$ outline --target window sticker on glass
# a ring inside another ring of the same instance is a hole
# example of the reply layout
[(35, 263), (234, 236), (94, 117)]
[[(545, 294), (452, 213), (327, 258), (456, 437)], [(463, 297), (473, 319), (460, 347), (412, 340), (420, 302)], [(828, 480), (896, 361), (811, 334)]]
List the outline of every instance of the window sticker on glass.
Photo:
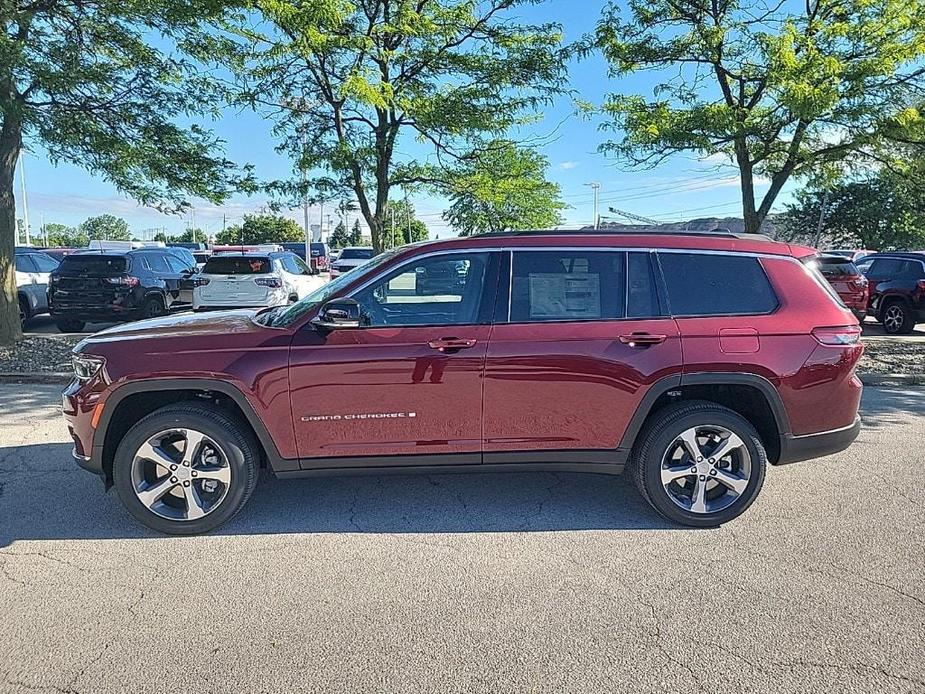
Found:
[(530, 319), (597, 319), (601, 318), (601, 299), (600, 276), (594, 273), (582, 274), (530, 273), (529, 278), (530, 304)]

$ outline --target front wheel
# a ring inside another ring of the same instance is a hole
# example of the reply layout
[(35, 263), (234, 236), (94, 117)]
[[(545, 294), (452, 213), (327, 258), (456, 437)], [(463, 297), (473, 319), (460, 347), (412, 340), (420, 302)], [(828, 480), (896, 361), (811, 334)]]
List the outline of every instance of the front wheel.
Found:
[(658, 412), (643, 433), (630, 464), (630, 473), (641, 494), (660, 514), (677, 523), (695, 527), (713, 527), (732, 520), (742, 514), (756, 498), (763, 484), (767, 463), (766, 451), (755, 428), (739, 414), (729, 409), (707, 401), (688, 401), (669, 406)]
[(117, 448), (113, 464), (113, 481), (120, 499), (130, 513), (146, 526), (164, 533), (189, 535), (207, 532), (225, 523), (243, 507), (253, 491), (258, 477), (259, 450), (253, 438), (235, 417), (216, 407), (192, 403), (182, 403), (164, 407), (145, 417), (130, 429)]

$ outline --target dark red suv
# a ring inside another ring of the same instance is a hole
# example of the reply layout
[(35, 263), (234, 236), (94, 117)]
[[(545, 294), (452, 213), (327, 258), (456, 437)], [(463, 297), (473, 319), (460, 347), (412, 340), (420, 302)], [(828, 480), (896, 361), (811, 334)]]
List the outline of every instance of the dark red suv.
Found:
[[(162, 318), (111, 328), (75, 347), (75, 379), (64, 392), (64, 411), (79, 464), (101, 476), (140, 521), (166, 533), (199, 533), (223, 524), (245, 504), (264, 465), (280, 478), (365, 472), (544, 470), (619, 473), (626, 468), (651, 506), (674, 522), (711, 527), (740, 515), (757, 496), (767, 468), (844, 450), (858, 435), (861, 384), (853, 371), (862, 351), (858, 324), (811, 263), (812, 249), (724, 233), (658, 234), (533, 232), (488, 235), (407, 246), (378, 256), (296, 304), (264, 310)], [(418, 283), (419, 279), (448, 276), (454, 281)]]

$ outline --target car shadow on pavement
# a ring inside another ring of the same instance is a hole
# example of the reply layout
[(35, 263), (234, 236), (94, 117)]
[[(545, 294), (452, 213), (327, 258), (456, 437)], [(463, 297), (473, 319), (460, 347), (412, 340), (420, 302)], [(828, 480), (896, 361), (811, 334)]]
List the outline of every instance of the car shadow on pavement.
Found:
[[(598, 529), (648, 530), (655, 529), (682, 529), (656, 515), (624, 477), (594, 474), (525, 472), (500, 474), (483, 473), (336, 477), (279, 480), (264, 472), (251, 500), (238, 516), (212, 534), (227, 535), (294, 533), (419, 533), (520, 532)], [(114, 490), (105, 495), (100, 480), (71, 463), (69, 443), (0, 447), (0, 548), (19, 540), (113, 539), (163, 537), (141, 526), (123, 508)]]
[(905, 388), (901, 387), (881, 387), (875, 391), (869, 387), (868, 391), (881, 393), (884, 397), (869, 397), (865, 395), (860, 408), (860, 414), (862, 422), (862, 436), (864, 428), (876, 428), (889, 426), (898, 422), (904, 417), (910, 414), (921, 415), (925, 404), (925, 391), (920, 387)]

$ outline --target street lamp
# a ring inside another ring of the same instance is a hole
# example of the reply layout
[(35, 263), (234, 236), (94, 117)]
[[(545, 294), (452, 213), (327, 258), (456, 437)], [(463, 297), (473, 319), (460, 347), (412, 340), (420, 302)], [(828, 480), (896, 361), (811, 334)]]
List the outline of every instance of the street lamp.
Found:
[(593, 189), (593, 208), (594, 212), (593, 223), (593, 227), (596, 231), (599, 227), (599, 191), (602, 185), (598, 182), (592, 182), (584, 184)]

